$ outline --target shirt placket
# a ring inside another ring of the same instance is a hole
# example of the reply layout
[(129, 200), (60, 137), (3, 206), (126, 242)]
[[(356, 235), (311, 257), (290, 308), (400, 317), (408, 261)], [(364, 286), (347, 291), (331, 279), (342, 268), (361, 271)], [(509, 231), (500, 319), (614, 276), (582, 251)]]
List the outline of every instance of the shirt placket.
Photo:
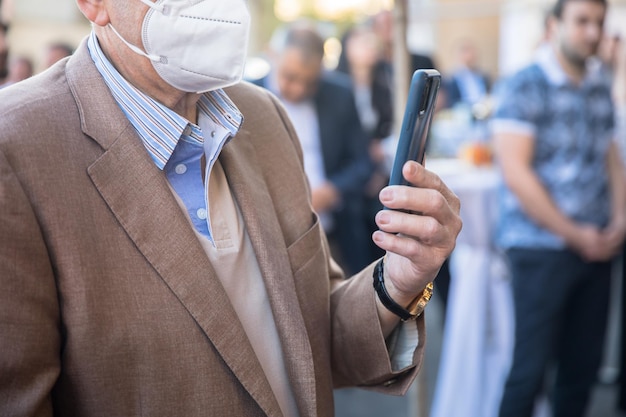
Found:
[(202, 157), (204, 153), (204, 142), (201, 128), (188, 126), (181, 137), (165, 168), (166, 175), (172, 187), (183, 202), (195, 228), (203, 235), (211, 239), (211, 235), (208, 217), (208, 211), (204, 191), (203, 179), (205, 174), (202, 169)]

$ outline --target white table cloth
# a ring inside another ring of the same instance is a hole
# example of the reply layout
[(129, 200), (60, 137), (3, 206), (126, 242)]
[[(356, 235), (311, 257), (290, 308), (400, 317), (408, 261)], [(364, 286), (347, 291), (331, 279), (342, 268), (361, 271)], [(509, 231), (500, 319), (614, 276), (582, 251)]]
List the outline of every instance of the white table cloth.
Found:
[(464, 225), (450, 260), (451, 279), (438, 376), (430, 417), (497, 417), (503, 386), (510, 366), (514, 333), (514, 316), (509, 277), (503, 257), (492, 245), (497, 217), (496, 189), (501, 178), (494, 167), (475, 167), (459, 160), (446, 160), (428, 159), (425, 167), (439, 175), (461, 200), (461, 215)]

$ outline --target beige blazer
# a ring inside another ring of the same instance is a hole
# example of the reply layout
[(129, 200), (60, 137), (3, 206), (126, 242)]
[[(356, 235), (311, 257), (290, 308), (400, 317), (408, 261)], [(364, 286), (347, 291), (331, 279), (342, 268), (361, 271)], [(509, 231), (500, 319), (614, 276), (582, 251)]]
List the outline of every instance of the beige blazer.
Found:
[[(152, 162), (135, 131), (113, 99), (83, 44), (72, 58), (31, 79), (0, 92), (0, 416), (274, 416), (281, 416), (280, 409), (234, 310), (196, 236), (169, 189), (165, 176)], [(397, 394), (405, 392), (417, 372), (424, 345), (423, 320), (419, 320), (420, 344), (414, 355), (414, 366), (394, 375), (377, 319), (371, 267), (347, 281), (330, 258), (325, 237), (311, 209), (297, 136), (278, 102), (265, 90), (243, 83), (226, 91), (246, 117), (240, 133), (224, 147), (220, 159), (241, 211), (261, 268), (284, 351), (287, 368), (302, 416), (329, 416), (333, 414), (332, 386), (361, 385)]]

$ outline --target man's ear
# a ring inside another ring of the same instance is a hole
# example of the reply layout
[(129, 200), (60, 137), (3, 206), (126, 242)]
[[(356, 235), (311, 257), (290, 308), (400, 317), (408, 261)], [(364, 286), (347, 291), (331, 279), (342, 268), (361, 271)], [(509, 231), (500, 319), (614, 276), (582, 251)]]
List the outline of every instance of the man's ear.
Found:
[(110, 21), (107, 8), (106, 9), (105, 0), (76, 0), (77, 5), (85, 17), (90, 21), (99, 26), (106, 26)]

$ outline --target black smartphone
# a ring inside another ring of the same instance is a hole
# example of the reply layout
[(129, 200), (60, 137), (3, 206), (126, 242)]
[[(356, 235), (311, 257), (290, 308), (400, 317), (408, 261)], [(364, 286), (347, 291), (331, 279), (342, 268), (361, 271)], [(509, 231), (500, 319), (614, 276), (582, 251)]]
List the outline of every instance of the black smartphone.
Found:
[(402, 167), (409, 160), (414, 160), (423, 165), (430, 126), (441, 81), (441, 74), (434, 69), (415, 70), (411, 81), (400, 134), (395, 156), (390, 175), (389, 185), (408, 185), (402, 174)]

